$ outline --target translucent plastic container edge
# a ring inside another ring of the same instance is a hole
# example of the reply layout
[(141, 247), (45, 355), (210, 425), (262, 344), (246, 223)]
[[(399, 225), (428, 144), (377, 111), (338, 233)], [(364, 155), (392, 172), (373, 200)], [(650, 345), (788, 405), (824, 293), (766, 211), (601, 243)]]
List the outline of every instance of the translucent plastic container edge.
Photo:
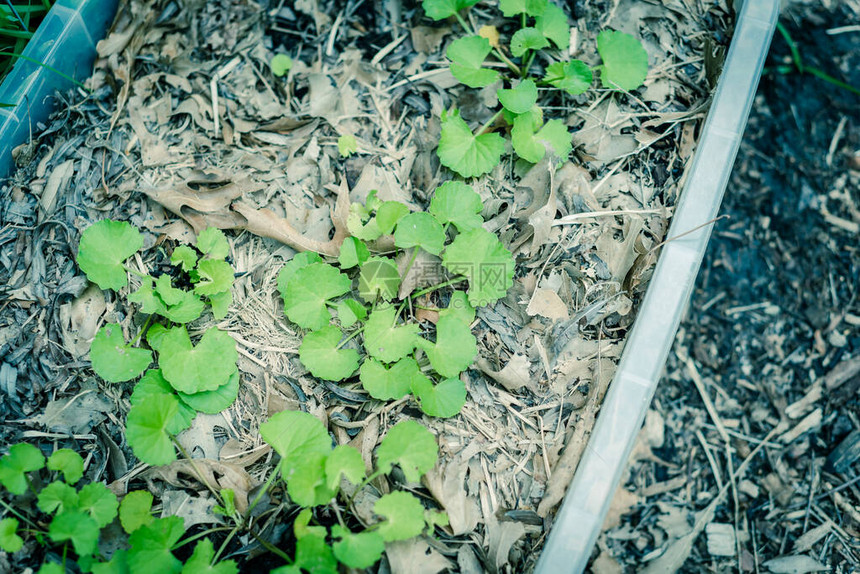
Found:
[(621, 360), (582, 458), (550, 532), (546, 545), (536, 567), (537, 574), (579, 573), (585, 570), (644, 417), (662, 373), (683, 313), (692, 293), (696, 277), (710, 237), (711, 226), (705, 224), (716, 217), (750, 111), (779, 14), (779, 0), (747, 0), (739, 11), (734, 35), (683, 193), (667, 236), (675, 237), (698, 227), (702, 228), (668, 244), (661, 254)]

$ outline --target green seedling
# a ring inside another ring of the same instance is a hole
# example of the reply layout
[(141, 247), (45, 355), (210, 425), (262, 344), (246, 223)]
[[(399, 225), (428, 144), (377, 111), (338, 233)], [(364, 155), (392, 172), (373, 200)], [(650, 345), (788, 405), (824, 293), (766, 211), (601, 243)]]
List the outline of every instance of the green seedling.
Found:
[[(458, 414), (466, 399), (466, 388), (459, 375), (470, 366), (477, 353), (477, 343), (471, 329), (476, 307), (490, 304), (504, 297), (513, 283), (514, 259), (496, 235), (483, 229), (482, 203), (479, 195), (463, 182), (448, 182), (436, 189), (427, 212), (411, 212), (406, 205), (393, 201), (381, 202), (371, 193), (365, 205), (353, 205), (353, 229), (363, 232), (373, 227), (375, 238), (390, 233), (388, 241), (378, 243), (353, 236), (344, 241), (337, 263), (326, 263), (316, 254), (298, 254), (279, 271), (278, 287), (283, 297), (286, 316), (298, 326), (307, 329), (299, 349), (299, 359), (312, 375), (325, 380), (348, 383), (356, 377), (370, 397), (379, 400), (397, 400), (412, 394), (422, 411), (431, 416), (448, 417)], [(421, 250), (429, 256), (442, 256), (437, 272), (449, 271), (451, 278), (412, 294), (400, 294), (404, 282)], [(417, 298), (458, 284), (466, 285), (466, 291), (452, 291), (433, 332), (421, 325), (407, 310), (418, 304)], [(406, 267), (399, 267), (395, 261), (398, 255)]]
[(385, 548), (385, 543), (412, 538), (440, 523), (447, 524), (445, 515), (426, 509), (416, 495), (403, 491), (396, 491), (380, 496), (372, 508), (380, 520), (361, 531), (355, 532), (342, 521), (331, 526), (313, 525), (314, 508), (336, 503), (343, 480), (350, 483), (356, 493), (365, 488), (376, 478), (389, 473), (398, 465), (408, 481), (416, 482), (437, 463), (438, 453), (435, 437), (424, 427), (413, 421), (402, 421), (391, 428), (378, 447), (376, 469), (368, 475), (360, 452), (351, 446), (343, 445), (332, 447), (331, 439), (324, 425), (315, 416), (297, 411), (285, 411), (275, 415), (260, 427), (261, 436), (281, 456), (277, 470), (292, 502), (304, 508), (295, 522), (296, 551), (293, 558), (285, 557), (291, 564), (272, 571), (276, 573), (296, 573), (302, 571), (336, 572), (338, 563), (350, 568), (367, 568), (379, 561)]
[[(477, 177), (490, 172), (499, 164), (505, 151), (505, 140), (496, 130), (496, 122), (501, 115), (507, 124), (511, 145), (517, 156), (530, 163), (538, 163), (549, 150), (564, 161), (572, 151), (571, 136), (563, 122), (557, 118), (544, 122), (543, 114), (537, 104), (539, 87), (555, 88), (573, 96), (586, 92), (593, 82), (593, 70), (581, 60), (558, 60), (559, 52), (569, 49), (570, 29), (565, 11), (548, 0), (500, 0), (499, 8), (504, 17), (518, 19), (519, 27), (510, 38), (507, 48), (518, 64), (506, 57), (502, 51), (493, 48), (487, 39), (477, 34), (461, 13), (475, 3), (452, 0), (423, 0), (422, 5), (427, 16), (436, 21), (455, 16), (467, 35), (453, 40), (446, 51), (452, 75), (464, 85), (474, 88), (484, 88), (501, 81), (512, 87), (496, 90), (501, 107), (493, 117), (475, 131), (462, 119), (456, 109), (442, 112), (442, 128), (437, 154), (442, 164), (464, 178)], [(604, 30), (597, 37), (597, 49), (604, 63), (597, 67), (603, 87), (610, 90), (633, 91), (643, 84), (648, 70), (648, 55), (637, 39), (622, 32)], [(538, 52), (545, 52), (551, 63), (546, 66), (542, 78), (530, 76)], [(489, 66), (491, 53), (513, 75), (506, 75)]]
[(796, 72), (803, 74), (809, 74), (827, 82), (837, 87), (848, 91), (856, 95), (860, 95), (860, 89), (857, 88), (830, 75), (817, 67), (808, 65), (803, 61), (799, 48), (785, 26), (781, 22), (777, 22), (777, 29), (791, 51), (792, 65), (788, 66), (779, 66), (775, 69), (782, 74)]
[(270, 68), (273, 74), (278, 77), (282, 77), (287, 74), (292, 67), (293, 61), (287, 54), (275, 54), (270, 61)]
[[(228, 408), (238, 396), (240, 382), (236, 363), (238, 358), (235, 341), (225, 332), (215, 327), (208, 328), (196, 343), (191, 340), (185, 325), (200, 318), (208, 303), (215, 319), (225, 318), (232, 300), (233, 269), (225, 260), (230, 250), (226, 237), (220, 230), (212, 228), (201, 231), (195, 248), (187, 245), (178, 246), (169, 257), (176, 272), (153, 277), (128, 267), (125, 262), (143, 246), (143, 237), (139, 231), (127, 223), (103, 220), (87, 228), (82, 235), (78, 253), (78, 263), (89, 279), (104, 289), (120, 290), (128, 286), (128, 273), (139, 276), (140, 287), (126, 296), (129, 302), (139, 305), (140, 312), (148, 316), (143, 329), (128, 343), (119, 324), (107, 323), (96, 334), (89, 353), (93, 369), (101, 378), (112, 383), (130, 381), (143, 375), (131, 396), (132, 407), (127, 418), (126, 437), (136, 456), (148, 464), (163, 465), (176, 460), (173, 436), (189, 427), (197, 412), (216, 413)], [(173, 280), (190, 284), (189, 288), (176, 287)], [(140, 345), (144, 334), (148, 349)], [(148, 369), (157, 360), (158, 369)]]
[(339, 153), (344, 159), (349, 157), (358, 151), (358, 143), (355, 137), (350, 134), (344, 134), (339, 137), (337, 143)]

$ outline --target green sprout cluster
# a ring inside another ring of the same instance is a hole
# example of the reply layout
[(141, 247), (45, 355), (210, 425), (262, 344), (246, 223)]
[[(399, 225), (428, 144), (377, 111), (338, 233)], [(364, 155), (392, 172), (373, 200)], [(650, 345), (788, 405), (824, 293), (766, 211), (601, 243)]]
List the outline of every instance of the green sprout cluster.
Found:
[[(113, 383), (125, 382), (143, 375), (136, 385), (130, 399), (132, 406), (127, 418), (126, 439), (139, 459), (151, 465), (168, 464), (176, 459), (173, 437), (190, 426), (197, 412), (217, 413), (229, 407), (238, 396), (240, 380), (237, 365), (238, 355), (234, 339), (217, 327), (207, 328), (195, 345), (186, 326), (201, 317), (208, 304), (215, 319), (224, 318), (232, 301), (233, 268), (225, 259), (229, 253), (229, 246), (223, 232), (212, 227), (200, 233), (195, 247), (180, 244), (171, 254), (172, 273), (164, 273), (155, 278), (127, 266), (125, 262), (143, 247), (143, 237), (137, 229), (125, 222), (102, 220), (83, 231), (78, 252), (78, 263), (89, 279), (103, 289), (120, 290), (128, 285), (128, 272), (139, 277), (140, 287), (126, 298), (149, 318), (131, 342), (126, 342), (120, 324), (109, 323), (101, 327), (93, 339), (90, 354), (93, 370), (104, 380)], [(153, 352), (157, 354), (158, 368), (149, 369), (153, 361)], [(134, 346), (144, 337), (149, 348)]]
[[(286, 318), (307, 331), (298, 350), (301, 363), (316, 377), (331, 381), (346, 381), (358, 371), (360, 383), (370, 396), (381, 401), (396, 400), (413, 394), (423, 412), (431, 416), (448, 417), (458, 414), (466, 399), (466, 389), (458, 375), (470, 366), (478, 350), (471, 329), (476, 307), (492, 303), (503, 297), (512, 284), (515, 260), (496, 235), (484, 229), (480, 196), (467, 184), (451, 181), (440, 186), (433, 195), (428, 211), (411, 211), (404, 203), (380, 200), (371, 192), (365, 204), (353, 203), (347, 223), (352, 236), (345, 239), (336, 262), (324, 262), (317, 253), (301, 252), (285, 264), (278, 276), (278, 288), (283, 297)], [(422, 290), (398, 297), (401, 287), (420, 251), (441, 257), (440, 264), (452, 277)], [(439, 315), (434, 332), (417, 320), (413, 312), (421, 296), (465, 282), (468, 290), (453, 292)], [(395, 258), (400, 254), (409, 261), (404, 270), (399, 269)]]
[[(597, 39), (597, 49), (603, 63), (594, 70), (581, 60), (558, 60), (554, 56), (569, 49), (570, 28), (564, 11), (548, 0), (500, 0), (498, 7), (505, 18), (519, 18), (520, 27), (511, 37), (506, 47), (491, 44), (489, 39), (476, 33), (461, 13), (479, 0), (423, 0), (422, 5), (427, 16), (436, 21), (455, 17), (468, 35), (452, 41), (446, 52), (451, 72), (456, 79), (470, 88), (484, 88), (501, 80), (512, 87), (497, 89), (500, 109), (474, 133), (456, 109), (443, 112), (441, 134), (437, 154), (442, 164), (464, 178), (476, 177), (490, 172), (499, 163), (506, 149), (505, 137), (492, 128), (500, 116), (506, 121), (511, 146), (519, 158), (533, 164), (542, 160), (549, 147), (559, 158), (566, 158), (572, 150), (570, 134), (563, 120), (555, 119), (545, 121), (543, 111), (537, 104), (539, 88), (555, 88), (573, 96), (584, 93), (592, 86), (594, 71), (598, 72), (604, 89), (630, 91), (639, 88), (647, 77), (648, 55), (637, 38), (623, 32), (608, 30), (600, 32)], [(545, 66), (543, 77), (531, 77), (537, 51), (542, 51), (552, 62)], [(485, 65), (491, 55), (508, 69), (508, 75)]]

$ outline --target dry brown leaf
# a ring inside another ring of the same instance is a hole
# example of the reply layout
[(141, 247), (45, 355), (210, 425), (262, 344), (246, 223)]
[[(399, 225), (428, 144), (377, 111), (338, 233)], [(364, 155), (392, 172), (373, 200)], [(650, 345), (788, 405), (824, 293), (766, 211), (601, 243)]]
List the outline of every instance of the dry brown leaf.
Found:
[(455, 536), (472, 532), (477, 525), (480, 518), (480, 512), (476, 500), (468, 495), (465, 488), (466, 475), (468, 471), (468, 462), (458, 457), (452, 460), (441, 462), (424, 476), (422, 480), (435, 499), (441, 504), (448, 515), (450, 527)]
[(514, 392), (519, 390), (524, 387), (533, 388), (534, 386), (530, 374), (530, 361), (525, 355), (519, 354), (514, 354), (500, 371), (495, 371), (487, 360), (482, 357), (478, 357), (477, 364), (478, 368), (484, 373), (502, 385), (507, 391)]
[(187, 530), (198, 524), (215, 524), (222, 523), (223, 519), (212, 511), (216, 503), (213, 497), (207, 496), (193, 496), (183, 490), (166, 490), (161, 494), (162, 510), (161, 517), (172, 516), (177, 516), (183, 519), (185, 529)]
[(530, 316), (539, 315), (554, 320), (565, 320), (569, 319), (569, 314), (567, 306), (555, 291), (543, 288), (537, 288), (534, 293), (529, 303), (526, 311)]
[(520, 522), (512, 522), (508, 521), (498, 522), (494, 516), (486, 523), (487, 533), (487, 538), (489, 567), (492, 572), (497, 573), (501, 571), (503, 566), (509, 563), (509, 554), (512, 546), (521, 538), (525, 535), (525, 526)]
[[(155, 480), (162, 480), (175, 487), (199, 489), (199, 485), (204, 485), (217, 491), (227, 488), (234, 490), (236, 507), (242, 514), (248, 509), (248, 493), (260, 483), (252, 477), (240, 466), (209, 459), (178, 460), (166, 466), (153, 467), (145, 471), (141, 476), (149, 485)], [(189, 480), (181, 479), (180, 475), (187, 476)], [(150, 490), (155, 490), (150, 486)]]
[(74, 357), (82, 357), (88, 353), (93, 338), (98, 328), (101, 317), (106, 308), (104, 296), (102, 291), (96, 284), (90, 284), (88, 288), (73, 301), (60, 306), (59, 315), (62, 328), (62, 336), (64, 348)]
[(436, 574), (454, 566), (451, 562), (421, 538), (414, 538), (409, 540), (386, 543), (386, 553), (392, 574)]

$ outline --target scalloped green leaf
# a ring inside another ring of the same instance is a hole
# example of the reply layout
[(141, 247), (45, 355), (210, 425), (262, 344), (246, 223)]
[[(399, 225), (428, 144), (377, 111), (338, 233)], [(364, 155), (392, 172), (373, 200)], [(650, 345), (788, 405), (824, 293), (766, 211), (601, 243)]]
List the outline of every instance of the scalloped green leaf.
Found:
[(426, 15), (433, 20), (441, 20), (452, 16), (461, 10), (468, 8), (476, 4), (480, 0), (422, 0), (422, 7)]
[(548, 4), (547, 0), (499, 0), (499, 8), (502, 12), (504, 16), (508, 18), (524, 13), (530, 16), (538, 16), (544, 12)]
[(377, 531), (386, 542), (409, 539), (419, 535), (423, 532), (425, 526), (424, 515), (424, 508), (419, 499), (410, 493), (399, 491), (395, 491), (381, 497), (374, 505), (374, 513), (387, 519), (380, 523)]
[(560, 50), (568, 50), (570, 43), (570, 29), (567, 16), (561, 8), (550, 2), (547, 2), (545, 7), (541, 13), (536, 15), (535, 28), (539, 30), (544, 36), (555, 44)]
[(220, 293), (230, 291), (234, 278), (234, 272), (232, 266), (225, 261), (216, 259), (206, 259), (199, 262), (197, 266), (197, 270), (199, 274), (199, 280), (194, 287), (194, 292), (199, 295), (210, 296)]
[(19, 523), (15, 518), (3, 518), (0, 522), (0, 549), (8, 553), (14, 553), (19, 551), (23, 546), (23, 539), (17, 534), (17, 530)]
[(366, 569), (373, 565), (380, 560), (385, 549), (385, 541), (382, 535), (376, 531), (366, 531), (354, 533), (336, 523), (331, 529), (332, 536), (335, 540), (332, 546), (335, 557), (346, 566), (357, 569)]
[(331, 491), (336, 491), (339, 485), (342, 477), (344, 477), (353, 484), (358, 485), (365, 479), (365, 466), (360, 451), (352, 446), (346, 445), (337, 445), (327, 457), (324, 464), (327, 486)]
[(216, 563), (212, 564), (215, 557), (215, 551), (213, 542), (209, 538), (204, 538), (197, 543), (191, 556), (186, 562), (182, 569), (181, 574), (238, 574), (238, 566), (234, 560), (220, 558)]
[(83, 475), (84, 465), (82, 457), (72, 449), (64, 448), (56, 451), (51, 454), (47, 461), (47, 469), (54, 471), (61, 472), (66, 483), (70, 485), (76, 484)]
[(500, 162), (501, 156), (504, 151), (504, 140), (501, 135), (491, 132), (475, 136), (461, 117), (456, 109), (449, 114), (444, 110), (441, 117), (442, 128), (437, 154), (442, 164), (465, 178), (473, 177), (488, 173)]
[(45, 459), (40, 450), (36, 447), (27, 443), (19, 443), (9, 447), (9, 453), (0, 458), (0, 482), (11, 494), (20, 495), (27, 491), (27, 480), (26, 473), (39, 470), (45, 466)]
[(477, 354), (477, 345), (476, 338), (472, 334), (468, 324), (456, 315), (446, 315), (439, 318), (436, 327), (436, 340), (435, 345), (422, 338), (418, 345), (426, 352), (431, 365), (435, 371), (444, 377), (454, 377), (470, 366)]
[(603, 61), (600, 71), (601, 81), (605, 88), (631, 91), (640, 87), (647, 76), (648, 68), (648, 54), (639, 41), (633, 36), (620, 31), (604, 30), (598, 34), (597, 43), (597, 49)]
[(351, 282), (349, 278), (334, 267), (324, 263), (313, 263), (298, 270), (286, 285), (286, 289), (283, 295), (286, 316), (292, 321), (301, 327), (314, 330), (319, 329), (329, 324), (331, 317), (326, 304), (329, 300), (347, 293), (351, 287)]
[(100, 528), (107, 526), (117, 515), (117, 510), (119, 505), (115, 494), (102, 482), (93, 482), (82, 487), (78, 494), (79, 509), (93, 518)]
[(351, 134), (343, 134), (338, 138), (337, 143), (339, 153), (341, 157), (345, 158), (349, 157), (358, 151), (358, 143), (355, 137)]
[(406, 479), (410, 482), (416, 482), (436, 464), (438, 456), (438, 448), (435, 437), (427, 428), (412, 420), (403, 420), (392, 427), (383, 439), (377, 450), (377, 468), (382, 472), (387, 474), (395, 464), (400, 467)]
[(198, 259), (197, 252), (192, 247), (185, 245), (180, 245), (173, 250), (170, 260), (173, 265), (180, 266), (183, 271), (188, 272), (192, 270), (196, 266)]
[(380, 257), (372, 257), (362, 265), (358, 280), (358, 294), (365, 302), (371, 302), (381, 299), (387, 302), (397, 296), (401, 281), (400, 274), (396, 265), (391, 259)]
[(322, 263), (322, 259), (318, 253), (307, 251), (297, 253), (288, 261), (284, 265), (280, 271), (277, 278), (277, 287), (283, 298), (286, 291), (286, 287), (298, 270), (313, 263)]
[(459, 378), (455, 377), (448, 378), (435, 385), (425, 377), (413, 381), (412, 392), (418, 401), (423, 412), (431, 416), (445, 418), (457, 415), (465, 404), (467, 396), (465, 385)]
[(376, 218), (380, 231), (384, 234), (390, 234), (399, 220), (409, 214), (409, 208), (403, 203), (396, 201), (386, 201), (377, 209)]
[(270, 68), (273, 74), (277, 77), (282, 77), (287, 74), (292, 67), (294, 61), (287, 54), (275, 54), (270, 61)]
[(299, 348), (299, 357), (301, 362), (314, 376), (331, 381), (340, 381), (350, 376), (358, 367), (359, 355), (357, 351), (349, 348), (339, 349), (338, 346), (344, 335), (339, 328), (333, 325), (329, 325), (306, 334)]
[(367, 309), (358, 301), (354, 299), (346, 299), (337, 303), (336, 308), (338, 318), (342, 326), (346, 328), (354, 325), (357, 321), (366, 319), (367, 315)]
[(428, 210), (441, 224), (453, 224), (461, 232), (469, 231), (479, 227), (483, 224), (482, 212), (483, 206), (480, 195), (469, 186), (462, 182), (456, 181), (450, 181), (444, 183), (436, 189), (430, 203)]
[(37, 497), (37, 507), (43, 512), (47, 514), (74, 510), (78, 509), (79, 503), (79, 499), (77, 491), (71, 486), (59, 481), (55, 481), (42, 488)]
[(268, 421), (260, 425), (260, 435), (281, 457), (281, 471), (284, 479), (289, 481), (295, 472), (302, 464), (304, 460), (313, 455), (327, 456), (332, 450), (332, 440), (322, 422), (311, 414), (299, 411), (282, 411), (271, 416)]
[(543, 80), (559, 89), (563, 90), (573, 96), (581, 94), (588, 90), (592, 83), (593, 79), (593, 73), (590, 67), (580, 60), (573, 60), (569, 62), (556, 62), (547, 67), (546, 74)]
[(347, 237), (341, 245), (338, 259), (341, 269), (349, 269), (361, 265), (370, 258), (370, 252), (366, 245), (360, 240), (354, 237)]
[(533, 79), (523, 79), (516, 87), (509, 89), (499, 89), (497, 92), (499, 101), (505, 109), (515, 114), (522, 114), (528, 112), (535, 104), (537, 100), (537, 86)]
[(225, 384), (230, 376), (235, 372), (238, 355), (235, 340), (228, 334), (215, 327), (210, 327), (203, 335), (197, 345), (193, 347), (185, 327), (173, 329), (165, 335), (160, 345), (159, 364), (163, 376), (176, 391), (192, 394), (207, 391), (212, 391)]
[(442, 251), (445, 241), (445, 233), (440, 223), (430, 214), (426, 212), (414, 212), (404, 217), (398, 222), (394, 233), (395, 245), (403, 250), (413, 247), (419, 247), (432, 254), (437, 255)]
[(93, 370), (104, 380), (116, 383), (130, 380), (140, 375), (149, 365), (152, 361), (152, 353), (146, 349), (134, 348), (124, 342), (121, 328), (118, 324), (108, 323), (101, 327), (95, 336), (91, 344), (90, 355)]
[(528, 50), (536, 50), (548, 47), (549, 43), (544, 35), (538, 29), (531, 27), (527, 27), (519, 29), (513, 36), (510, 43), (511, 54), (517, 57), (522, 57)]
[(221, 320), (225, 318), (229, 311), (229, 307), (232, 305), (233, 299), (231, 291), (225, 291), (220, 293), (216, 293), (207, 297), (212, 310), (213, 316), (216, 320)]
[(364, 336), (364, 345), (369, 355), (382, 361), (389, 363), (397, 361), (408, 355), (415, 347), (418, 336), (419, 324), (412, 324), (398, 325), (396, 321), (397, 310), (393, 307), (377, 308), (371, 313), (365, 325)]
[(389, 368), (373, 358), (366, 358), (360, 369), (360, 380), (364, 389), (374, 398), (378, 400), (397, 400), (409, 394), (411, 389), (412, 382), (415, 377), (422, 376), (417, 363), (412, 357), (404, 357)]
[(127, 274), (123, 266), (124, 261), (139, 250), (143, 245), (143, 237), (139, 231), (127, 222), (113, 221), (105, 219), (90, 226), (82, 233), (76, 261), (89, 280), (96, 284), (102, 289), (118, 290), (127, 285)]
[(155, 572), (162, 574), (178, 574), (182, 566), (182, 562), (173, 555), (172, 549), (186, 532), (183, 519), (177, 516), (170, 516), (153, 520), (150, 524), (137, 528), (129, 537), (131, 547), (127, 555), (127, 562), (131, 573)]
[(197, 411), (209, 414), (216, 414), (228, 408), (234, 403), (238, 396), (240, 384), (240, 377), (238, 369), (228, 378), (227, 382), (213, 390), (200, 392), (191, 394), (180, 392), (177, 393), (182, 402)]
[(153, 395), (145, 398), (131, 408), (127, 417), (126, 426), (126, 440), (136, 456), (142, 461), (153, 466), (167, 465), (177, 459), (170, 431), (171, 424), (175, 424), (176, 415), (180, 407), (180, 402), (178, 398), (172, 395), (165, 395), (159, 396)]
[(511, 133), (511, 139), (514, 150), (520, 157), (532, 163), (538, 163), (546, 153), (546, 146), (549, 146), (562, 161), (566, 160), (572, 150), (572, 137), (563, 121), (557, 119), (548, 121), (539, 131), (534, 131), (532, 120), (525, 116), (518, 116), (514, 121)]
[(126, 533), (130, 534), (142, 526), (146, 526), (152, 523), (154, 519), (151, 512), (153, 502), (153, 498), (152, 494), (146, 491), (139, 490), (129, 492), (121, 501), (119, 507), (119, 516), (121, 524)]
[[(172, 398), (178, 398), (176, 392), (164, 378), (160, 369), (149, 369), (136, 385), (129, 400), (132, 406), (136, 406), (148, 397), (153, 396), (158, 400), (165, 396)], [(168, 422), (167, 431), (171, 434), (176, 434), (190, 427), (197, 412), (180, 400), (178, 409), (173, 419)]]
[(229, 244), (223, 232), (219, 229), (213, 227), (209, 227), (200, 232), (197, 238), (197, 249), (209, 258), (216, 259), (225, 259), (229, 254)]
[(466, 292), (460, 291), (455, 291), (451, 296), (447, 307), (439, 311), (439, 315), (440, 319), (447, 316), (454, 316), (463, 322), (470, 326), (476, 316), (476, 312), (469, 302)]
[(457, 236), (443, 254), (443, 266), (452, 273), (465, 276), (469, 281), (469, 288), (467, 292), (469, 303), (474, 307), (488, 305), (504, 297), (513, 283), (515, 264), (513, 257), (495, 234), (480, 228)]
[(99, 527), (94, 519), (82, 511), (73, 510), (58, 514), (51, 522), (47, 536), (56, 543), (71, 541), (75, 551), (80, 556), (89, 556), (95, 553), (98, 548)]
[(495, 82), (501, 77), (498, 71), (482, 67), (487, 56), (491, 52), (492, 48), (488, 40), (480, 36), (474, 35), (455, 39), (446, 50), (446, 57), (451, 61), (450, 70), (454, 77), (462, 83), (473, 88), (482, 88)]

